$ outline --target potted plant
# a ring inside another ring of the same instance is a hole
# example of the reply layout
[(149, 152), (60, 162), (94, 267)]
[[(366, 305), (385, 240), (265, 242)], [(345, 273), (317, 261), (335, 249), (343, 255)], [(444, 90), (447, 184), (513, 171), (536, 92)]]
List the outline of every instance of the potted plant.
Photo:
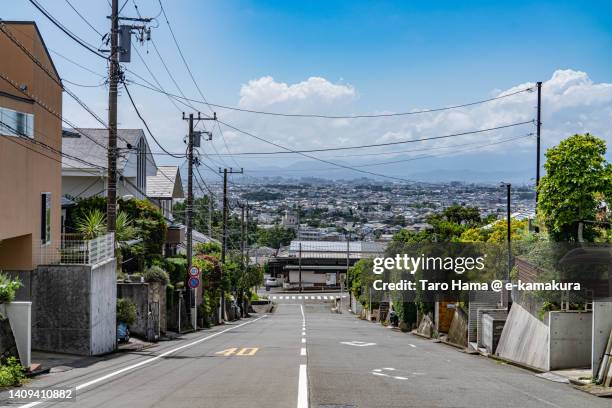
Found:
[[(7, 274), (0, 272), (0, 305), (14, 301), (17, 290), (21, 287), (21, 283), (18, 279), (14, 279), (8, 276)], [(0, 312), (0, 317), (2, 314)]]
[(117, 325), (117, 336), (118, 342), (129, 342), (129, 331), (128, 326), (134, 324), (136, 320), (136, 306), (133, 302), (128, 299), (122, 298), (117, 299), (116, 313)]

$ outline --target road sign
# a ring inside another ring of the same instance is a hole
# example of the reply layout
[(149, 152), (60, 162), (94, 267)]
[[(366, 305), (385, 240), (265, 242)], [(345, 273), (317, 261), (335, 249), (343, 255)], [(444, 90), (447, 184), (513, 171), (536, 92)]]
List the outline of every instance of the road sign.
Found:
[(196, 266), (192, 266), (189, 271), (189, 275), (192, 277), (198, 277), (200, 273), (200, 271), (198, 267)]
[(200, 285), (200, 279), (196, 277), (191, 277), (188, 281), (188, 286), (193, 289), (196, 288)]

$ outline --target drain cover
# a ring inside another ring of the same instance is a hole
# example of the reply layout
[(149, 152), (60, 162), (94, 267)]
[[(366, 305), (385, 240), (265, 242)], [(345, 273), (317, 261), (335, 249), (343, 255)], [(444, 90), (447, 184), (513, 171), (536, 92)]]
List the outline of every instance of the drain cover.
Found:
[(55, 366), (57, 367), (53, 367), (50, 369), (50, 373), (56, 373), (69, 371), (73, 369), (73, 367), (67, 366)]

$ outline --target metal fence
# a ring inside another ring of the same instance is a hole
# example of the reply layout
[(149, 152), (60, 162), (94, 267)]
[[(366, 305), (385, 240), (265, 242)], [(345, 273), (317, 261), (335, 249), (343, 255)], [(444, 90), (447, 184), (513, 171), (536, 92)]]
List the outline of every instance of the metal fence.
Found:
[(94, 265), (105, 261), (114, 257), (114, 233), (108, 233), (90, 240), (85, 240), (81, 234), (62, 234), (60, 243), (56, 244), (52, 243), (38, 246), (35, 250), (39, 253), (38, 258), (40, 264), (83, 264)]

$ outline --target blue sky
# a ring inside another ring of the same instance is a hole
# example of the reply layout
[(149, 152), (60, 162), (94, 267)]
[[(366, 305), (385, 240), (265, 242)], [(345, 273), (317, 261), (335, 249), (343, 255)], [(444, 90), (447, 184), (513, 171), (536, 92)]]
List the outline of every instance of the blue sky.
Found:
[[(593, 85), (606, 94), (596, 104), (573, 102), (576, 119), (563, 127), (555, 128), (558, 116), (549, 116), (550, 140), (544, 144), (553, 145), (564, 132), (592, 131), (609, 140), (610, 136), (606, 131), (612, 104), (607, 85), (612, 81), (612, 1), (520, 1), (502, 2), (480, 1), (307, 1), (164, 1), (165, 8), (188, 61), (207, 99), (220, 104), (235, 105), (247, 103), (251, 107), (310, 113), (366, 113), (435, 107), (481, 99), (525, 83), (550, 80), (558, 69), (586, 74), (565, 76), (567, 82), (559, 87), (561, 95), (579, 77), (582, 85)], [(281, 121), (223, 112), (225, 118), (245, 129), (293, 147), (352, 144), (368, 140), (385, 140), (386, 135), (404, 132), (407, 137), (418, 137), (418, 129), (442, 132), (455, 126), (432, 127), (429, 123), (420, 123), (407, 130), (407, 123), (387, 122), (349, 125), (298, 121)], [(3, 8), (2, 19), (36, 20), (49, 47), (101, 74), (105, 74), (105, 63), (81, 49), (48, 23), (28, 1), (15, 1)], [(180, 150), (184, 124), (168, 100), (143, 89), (135, 89), (139, 105), (168, 148)], [(280, 102), (270, 104), (265, 98), (269, 90), (262, 85), (250, 90), (262, 95), (244, 102), (245, 83), (272, 76), (272, 85), (285, 84), (289, 87), (319, 76), (335, 86), (350, 88), (354, 94), (320, 102), (321, 93), (290, 93)], [(151, 34), (178, 82), (188, 96), (198, 96), (179, 58), (164, 20), (160, 16), (159, 25)], [(80, 19), (64, 0), (38, 0), (56, 17), (89, 42), (99, 45), (99, 36)], [(107, 32), (109, 7), (105, 1), (69, 0), (101, 32)], [(100, 83), (102, 79), (54, 55), (61, 76), (74, 82), (87, 85)], [(231, 151), (270, 150), (265, 145), (225, 131), (226, 141), (215, 137), (215, 150), (224, 152), (226, 143)], [(105, 118), (106, 89), (71, 86), (89, 104)], [(177, 92), (150, 45), (139, 49), (167, 90)], [(96, 126), (95, 122), (65, 98), (65, 115), (83, 126)], [(123, 126), (141, 127), (123, 96), (120, 120)], [(156, 0), (136, 0), (142, 15), (156, 16), (160, 9)], [(133, 52), (133, 62), (127, 67), (150, 79), (146, 71)], [(135, 16), (134, 0), (128, 0), (122, 14)], [(250, 168), (266, 167), (259, 161), (245, 161)], [(453, 119), (446, 117), (429, 117), (432, 124)], [(563, 100), (556, 98), (549, 103), (560, 103), (557, 113), (561, 115)], [(591, 115), (598, 123), (585, 123), (584, 114)], [(275, 164), (282, 168), (293, 163), (279, 159)], [(486, 116), (488, 112), (472, 111), (465, 114)], [(524, 145), (526, 161), (532, 149)], [(478, 123), (471, 117), (468, 128)], [(359, 129), (368, 127), (368, 132), (360, 134)], [(388, 173), (400, 171), (389, 166)], [(171, 160), (160, 156), (159, 162)]]

